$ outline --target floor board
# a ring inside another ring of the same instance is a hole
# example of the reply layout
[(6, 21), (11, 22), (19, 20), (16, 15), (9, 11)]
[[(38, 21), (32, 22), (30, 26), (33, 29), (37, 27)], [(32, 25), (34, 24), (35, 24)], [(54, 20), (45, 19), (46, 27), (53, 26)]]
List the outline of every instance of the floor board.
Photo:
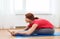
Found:
[[(0, 39), (60, 39), (60, 36), (52, 36), (40, 37), (21, 37), (17, 38), (12, 36), (11, 35), (8, 31), (9, 30), (0, 30)], [(60, 32), (60, 29), (55, 29), (56, 32)], [(14, 29), (17, 31), (18, 30), (22, 30), (20, 29)], [(11, 31), (13, 31), (12, 29)]]

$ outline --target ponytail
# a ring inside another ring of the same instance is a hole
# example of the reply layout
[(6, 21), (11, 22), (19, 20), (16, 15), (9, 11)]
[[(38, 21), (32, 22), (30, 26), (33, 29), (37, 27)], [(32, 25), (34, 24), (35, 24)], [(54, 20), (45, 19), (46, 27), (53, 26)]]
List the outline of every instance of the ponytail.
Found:
[(34, 17), (34, 19), (40, 19), (38, 17)]

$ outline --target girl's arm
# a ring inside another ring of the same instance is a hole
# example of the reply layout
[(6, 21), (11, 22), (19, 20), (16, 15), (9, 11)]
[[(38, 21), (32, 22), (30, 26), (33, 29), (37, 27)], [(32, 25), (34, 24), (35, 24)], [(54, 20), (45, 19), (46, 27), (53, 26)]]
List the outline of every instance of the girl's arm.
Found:
[(38, 25), (37, 24), (33, 24), (31, 28), (29, 30), (21, 32), (17, 32), (17, 33), (24, 34), (30, 35), (30, 34), (34, 32), (34, 31), (37, 27)]

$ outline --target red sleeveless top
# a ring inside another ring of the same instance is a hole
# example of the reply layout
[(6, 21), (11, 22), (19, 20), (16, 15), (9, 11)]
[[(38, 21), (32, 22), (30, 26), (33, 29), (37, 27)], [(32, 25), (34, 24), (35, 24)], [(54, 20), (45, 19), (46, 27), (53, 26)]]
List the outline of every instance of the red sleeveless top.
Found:
[(48, 20), (42, 19), (35, 19), (35, 21), (34, 19), (32, 23), (28, 25), (28, 29), (32, 27), (33, 24), (37, 24), (38, 25), (36, 29), (48, 28), (49, 28), (53, 29), (54, 27)]

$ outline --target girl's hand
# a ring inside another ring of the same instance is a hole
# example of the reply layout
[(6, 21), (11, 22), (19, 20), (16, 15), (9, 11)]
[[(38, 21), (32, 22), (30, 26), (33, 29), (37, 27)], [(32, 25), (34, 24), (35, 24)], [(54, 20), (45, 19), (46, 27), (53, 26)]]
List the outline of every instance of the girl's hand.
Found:
[(14, 36), (16, 33), (17, 32), (12, 31), (11, 34), (12, 35)]

